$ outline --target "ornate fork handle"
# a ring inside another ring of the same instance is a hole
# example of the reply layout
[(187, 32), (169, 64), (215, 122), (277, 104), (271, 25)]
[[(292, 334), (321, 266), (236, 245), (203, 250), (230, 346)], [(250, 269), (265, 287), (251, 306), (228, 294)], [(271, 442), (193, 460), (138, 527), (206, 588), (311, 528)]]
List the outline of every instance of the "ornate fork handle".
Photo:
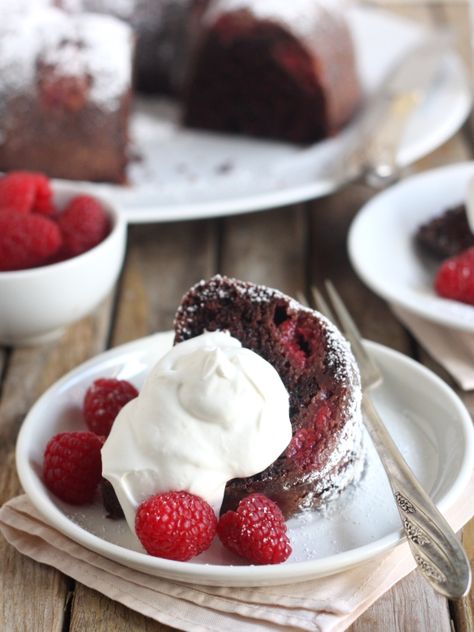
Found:
[(471, 576), (469, 562), (461, 545), (451, 528), (416, 479), (389, 434), (379, 416), (369, 396), (364, 393), (362, 403), (362, 409), (365, 416), (366, 426), (377, 450), (389, 480), (406, 535), (418, 568), (437, 591), (450, 598), (460, 598), (470, 590)]

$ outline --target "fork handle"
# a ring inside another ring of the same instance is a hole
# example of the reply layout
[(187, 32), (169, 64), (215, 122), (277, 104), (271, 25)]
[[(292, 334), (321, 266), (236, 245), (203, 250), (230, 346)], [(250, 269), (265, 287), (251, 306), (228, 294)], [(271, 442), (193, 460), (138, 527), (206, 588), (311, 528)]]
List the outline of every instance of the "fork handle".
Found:
[(365, 424), (374, 443), (387, 475), (402, 522), (403, 528), (418, 568), (436, 591), (449, 598), (460, 598), (468, 593), (471, 583), (471, 569), (466, 555), (462, 546), (451, 528), (417, 480), (384, 425), (369, 396), (364, 393), (362, 401), (362, 410), (365, 417)]

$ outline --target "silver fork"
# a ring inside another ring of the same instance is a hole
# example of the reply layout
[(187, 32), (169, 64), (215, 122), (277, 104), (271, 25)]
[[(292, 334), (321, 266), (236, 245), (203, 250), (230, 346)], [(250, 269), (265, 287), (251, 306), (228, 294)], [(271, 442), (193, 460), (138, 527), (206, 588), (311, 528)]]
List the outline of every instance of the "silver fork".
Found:
[(379, 368), (364, 347), (361, 336), (353, 320), (339, 295), (331, 282), (326, 281), (327, 292), (332, 308), (315, 288), (311, 288), (314, 305), (335, 324), (339, 322), (344, 333), (349, 342), (360, 369), (362, 384), (362, 409), (366, 427), (376, 448), (388, 478), (412, 554), (420, 571), (436, 591), (451, 599), (461, 598), (468, 593), (471, 583), (471, 571), (469, 562), (462, 546), (451, 528), (422, 487), (407, 464), (387, 430), (369, 395), (369, 391), (382, 383), (382, 375)]

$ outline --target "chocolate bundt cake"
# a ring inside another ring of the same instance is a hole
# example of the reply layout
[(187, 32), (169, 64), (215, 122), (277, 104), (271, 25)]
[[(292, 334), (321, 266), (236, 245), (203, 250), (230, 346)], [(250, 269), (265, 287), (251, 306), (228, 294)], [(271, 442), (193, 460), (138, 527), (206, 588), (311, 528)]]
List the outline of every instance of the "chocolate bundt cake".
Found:
[(191, 67), (184, 108), (184, 122), (188, 126), (282, 140), (303, 144), (317, 141), (335, 133), (350, 119), (362, 98), (357, 73), (352, 38), (342, 11), (335, 0), (215, 0), (204, 15), (202, 30)]
[(194, 41), (202, 14), (210, 0), (120, 0), (79, 0), (84, 10), (112, 15), (125, 21), (132, 27), (136, 37), (136, 52), (134, 66), (134, 83), (138, 91), (149, 94), (177, 94), (181, 92)]
[(456, 255), (474, 245), (474, 235), (471, 231), (468, 222), (465, 205), (461, 204), (448, 210), (419, 227), (416, 233), (415, 238), (416, 242), (424, 252), (438, 259), (445, 259)]
[[(28, 169), (42, 171), (51, 176), (62, 178), (122, 183), (126, 179), (128, 124), (131, 95), (131, 72), (133, 47), (132, 32), (126, 24), (109, 16), (70, 13), (53, 6), (45, 0), (2, 2), (2, 18), (0, 25), (0, 170)], [(68, 9), (71, 0), (59, 0), (55, 4)]]
[(357, 109), (361, 96), (351, 35), (338, 0), (119, 0), (4, 0), (0, 28), (0, 170), (28, 169), (41, 171), (58, 178), (126, 183), (129, 116), (133, 88), (146, 93), (173, 95), (181, 100), (184, 112), (183, 121), (190, 126), (222, 132), (238, 133), (299, 143), (313, 143), (338, 131)]
[(201, 281), (184, 296), (175, 318), (175, 343), (201, 334), (205, 331), (226, 330), (246, 347), (259, 354), (276, 368), (290, 395), (290, 416), (294, 437), (285, 452), (266, 470), (254, 477), (233, 480), (227, 485), (223, 509), (235, 508), (241, 498), (252, 492), (261, 492), (276, 501), (287, 517), (303, 510), (320, 507), (361, 476), (364, 463), (360, 404), (361, 394), (359, 373), (348, 345), (336, 328), (320, 314), (303, 306), (276, 290), (216, 275), (207, 282)]

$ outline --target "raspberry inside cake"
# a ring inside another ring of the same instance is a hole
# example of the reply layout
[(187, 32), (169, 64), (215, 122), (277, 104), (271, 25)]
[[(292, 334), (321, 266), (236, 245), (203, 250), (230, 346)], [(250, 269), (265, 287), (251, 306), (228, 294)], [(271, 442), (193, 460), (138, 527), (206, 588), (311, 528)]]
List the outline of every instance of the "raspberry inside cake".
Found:
[(361, 476), (364, 464), (360, 402), (361, 394), (358, 370), (348, 345), (333, 325), (317, 312), (304, 307), (276, 290), (224, 277), (216, 276), (191, 288), (183, 298), (175, 319), (175, 343), (180, 342), (208, 331), (226, 330), (246, 347), (256, 352), (275, 367), (289, 393), (293, 438), (287, 449), (273, 464), (260, 474), (246, 479), (235, 479), (227, 484), (223, 511), (237, 506), (240, 499), (253, 492), (261, 492), (277, 502), (286, 517), (307, 509), (320, 507)]

